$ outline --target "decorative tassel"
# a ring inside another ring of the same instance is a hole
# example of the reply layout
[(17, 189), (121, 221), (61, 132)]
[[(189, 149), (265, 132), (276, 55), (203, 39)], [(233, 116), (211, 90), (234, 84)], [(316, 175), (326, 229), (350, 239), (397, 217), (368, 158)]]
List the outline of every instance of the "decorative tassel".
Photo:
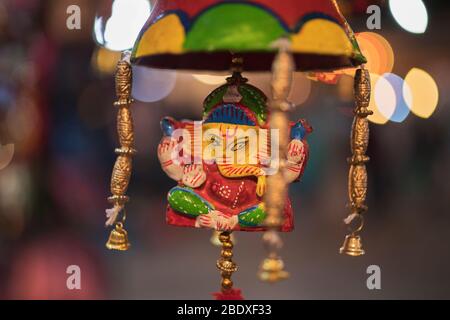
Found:
[(244, 300), (243, 295), (242, 297), (241, 290), (239, 289), (230, 289), (230, 290), (219, 292), (213, 293), (213, 297), (214, 296), (216, 300)]

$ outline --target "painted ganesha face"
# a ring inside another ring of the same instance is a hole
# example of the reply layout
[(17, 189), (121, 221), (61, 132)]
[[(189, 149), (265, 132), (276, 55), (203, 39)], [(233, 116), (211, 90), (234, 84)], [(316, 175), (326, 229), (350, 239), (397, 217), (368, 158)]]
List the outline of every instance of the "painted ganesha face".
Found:
[[(265, 98), (259, 90), (245, 83), (245, 91), (239, 85), (227, 84), (215, 90), (212, 95), (222, 91), (220, 99), (208, 97), (204, 103), (213, 100), (216, 104), (212, 106), (206, 105), (202, 127), (201, 147), (203, 160), (192, 163), (175, 163), (168, 156), (176, 144), (165, 129), (165, 135), (158, 149), (158, 155), (164, 171), (179, 184), (168, 192), (167, 222), (171, 225), (209, 228), (220, 230), (265, 231), (264, 222), (266, 215), (263, 199), (266, 186), (266, 177), (270, 173), (273, 157), (270, 151), (273, 137), (267, 128)], [(291, 132), (292, 140), (288, 147), (288, 165), (283, 168), (283, 174), (288, 182), (299, 179), (307, 159), (308, 146), (304, 138), (309, 128), (301, 121), (292, 125)], [(280, 231), (290, 231), (293, 227), (292, 207), (288, 198), (284, 210), (285, 222)], [(173, 122), (173, 127), (182, 128), (192, 127), (192, 121)], [(241, 92), (247, 94), (247, 99), (254, 99), (244, 104)]]
[(250, 126), (220, 123), (207, 123), (202, 126), (202, 140), (203, 160), (208, 163), (216, 163), (219, 165), (231, 164), (229, 165), (238, 165), (255, 166), (259, 164), (259, 160), (263, 155), (267, 157), (268, 151), (267, 129), (261, 136), (258, 127), (254, 126)]

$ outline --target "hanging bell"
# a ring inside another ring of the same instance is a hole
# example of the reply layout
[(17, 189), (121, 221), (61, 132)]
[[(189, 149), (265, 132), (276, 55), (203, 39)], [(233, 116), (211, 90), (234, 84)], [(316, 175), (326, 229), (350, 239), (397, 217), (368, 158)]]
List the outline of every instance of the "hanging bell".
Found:
[(111, 231), (108, 241), (106, 244), (106, 247), (111, 250), (127, 251), (130, 246), (130, 242), (129, 244), (127, 233), (125, 229), (123, 229), (123, 224), (120, 222), (116, 224), (115, 229)]
[(343, 245), (340, 249), (340, 253), (342, 254), (346, 254), (350, 256), (359, 256), (364, 255), (365, 252), (362, 248), (361, 237), (358, 235), (350, 234), (352, 235), (347, 235), (344, 241)]
[(262, 262), (258, 276), (261, 281), (273, 283), (282, 280), (289, 278), (289, 273), (284, 270), (284, 262), (278, 257), (268, 257)]

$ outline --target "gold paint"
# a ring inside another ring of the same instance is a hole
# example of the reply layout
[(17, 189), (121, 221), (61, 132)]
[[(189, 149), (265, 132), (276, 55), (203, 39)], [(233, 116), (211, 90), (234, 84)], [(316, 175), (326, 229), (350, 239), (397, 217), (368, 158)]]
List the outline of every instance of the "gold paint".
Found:
[(353, 51), (353, 47), (351, 42), (345, 31), (341, 26), (334, 22), (323, 19), (314, 19), (304, 24), (304, 25), (298, 33), (291, 36), (292, 46), (292, 52), (310, 53), (319, 54), (352, 56)]
[(293, 73), (295, 69), (293, 58), (288, 47), (288, 42), (279, 42), (280, 47), (279, 51), (273, 63), (272, 70), (272, 79), (271, 83), (272, 93), (272, 98), (269, 104), (270, 110), (270, 129), (278, 130), (279, 134), (279, 155), (280, 155), (278, 172), (268, 177), (266, 183), (267, 188), (264, 197), (265, 208), (267, 215), (265, 223), (268, 229), (263, 236), (263, 241), (268, 252), (268, 257), (262, 263), (261, 270), (258, 274), (259, 278), (264, 281), (274, 282), (287, 278), (288, 274), (284, 269), (284, 264), (282, 260), (278, 255), (278, 251), (282, 246), (282, 242), (277, 233), (283, 222), (283, 215), (286, 199), (288, 195), (288, 184), (284, 177), (283, 172), (286, 161), (286, 153), (289, 140), (289, 121), (286, 112), (292, 107), (288, 100), (288, 96), (291, 90), (293, 78)]
[(352, 256), (359, 256), (364, 255), (364, 251), (362, 247), (361, 239), (359, 235), (347, 235), (344, 241), (344, 242), (343, 246), (339, 249), (341, 254), (346, 254)]
[(265, 282), (273, 283), (282, 280), (289, 278), (289, 273), (284, 270), (284, 264), (282, 260), (278, 257), (270, 257), (265, 259), (262, 263), (258, 275), (259, 279)]
[(216, 266), (221, 271), (222, 283), (221, 281), (222, 291), (227, 291), (232, 288), (233, 284), (231, 279), (232, 273), (237, 272), (237, 265), (232, 260), (233, 254), (232, 250), (233, 248), (233, 244), (231, 240), (231, 232), (221, 232), (218, 237), (220, 242), (222, 243), (221, 258), (217, 261)]
[(130, 246), (130, 242), (129, 244), (127, 233), (125, 229), (123, 229), (123, 225), (120, 221), (111, 232), (107, 244), (106, 242), (106, 247), (111, 250), (127, 251)]
[(183, 52), (183, 44), (185, 40), (185, 31), (182, 23), (176, 14), (169, 14), (152, 25), (145, 33), (139, 41), (139, 46), (136, 53), (136, 58), (156, 54), (167, 54), (165, 53), (177, 54)]
[(282, 173), (285, 161), (285, 156), (289, 138), (289, 121), (285, 111), (287, 110), (286, 106), (289, 104), (287, 100), (289, 94), (291, 90), (294, 68), (294, 64), (292, 56), (285, 48), (281, 48), (275, 59), (273, 64), (272, 79), (271, 85), (272, 89), (272, 100), (269, 105), (270, 109), (270, 129), (274, 129), (279, 131), (279, 145), (280, 165), (277, 174), (267, 177), (267, 190), (264, 197), (264, 202), (266, 206), (267, 216), (265, 223), (269, 228), (278, 228), (283, 224), (282, 216), (288, 191), (286, 182)]
[[(220, 231), (214, 230), (210, 239), (211, 244), (215, 245), (213, 246), (221, 247), (222, 245), (222, 244), (219, 239)], [(235, 244), (236, 243), (235, 234), (232, 233), (230, 236), (230, 238), (231, 242)]]
[[(125, 195), (129, 185), (132, 169), (132, 156), (137, 152), (134, 148), (134, 131), (130, 106), (133, 101), (131, 98), (132, 84), (132, 71), (130, 63), (125, 59), (123, 54), (122, 60), (118, 62), (115, 76), (117, 101), (113, 104), (118, 108), (117, 123), (117, 130), (119, 139), (120, 147), (115, 150), (116, 154), (118, 155), (113, 169), (110, 186), (112, 195), (108, 199), (113, 205), (122, 207), (129, 201), (129, 197)], [(122, 222), (116, 224), (116, 228), (111, 232), (110, 239), (107, 244), (108, 249), (127, 250), (129, 246), (126, 232), (123, 228)], [(117, 239), (121, 239), (125, 242), (125, 238), (127, 245), (115, 245)]]

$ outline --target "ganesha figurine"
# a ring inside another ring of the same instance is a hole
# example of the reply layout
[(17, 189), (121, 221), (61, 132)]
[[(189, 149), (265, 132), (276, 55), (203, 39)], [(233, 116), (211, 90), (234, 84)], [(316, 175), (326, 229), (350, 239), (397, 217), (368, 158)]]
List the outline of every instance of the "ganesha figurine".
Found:
[[(158, 158), (165, 173), (179, 184), (169, 191), (166, 219), (169, 225), (203, 228), (209, 228), (220, 231), (264, 231), (266, 214), (263, 198), (266, 187), (266, 179), (280, 168), (287, 183), (298, 181), (302, 175), (308, 159), (309, 149), (306, 137), (312, 130), (304, 119), (290, 124), (290, 141), (287, 149), (286, 162), (280, 167), (277, 151), (277, 133), (270, 132), (270, 115), (267, 111), (267, 98), (261, 90), (249, 84), (247, 79), (236, 72), (227, 79), (227, 83), (214, 90), (204, 101), (202, 121), (177, 120), (167, 117), (161, 121), (163, 137), (158, 147)], [(290, 200), (286, 199), (280, 231), (291, 231), (293, 227), (293, 214)]]

